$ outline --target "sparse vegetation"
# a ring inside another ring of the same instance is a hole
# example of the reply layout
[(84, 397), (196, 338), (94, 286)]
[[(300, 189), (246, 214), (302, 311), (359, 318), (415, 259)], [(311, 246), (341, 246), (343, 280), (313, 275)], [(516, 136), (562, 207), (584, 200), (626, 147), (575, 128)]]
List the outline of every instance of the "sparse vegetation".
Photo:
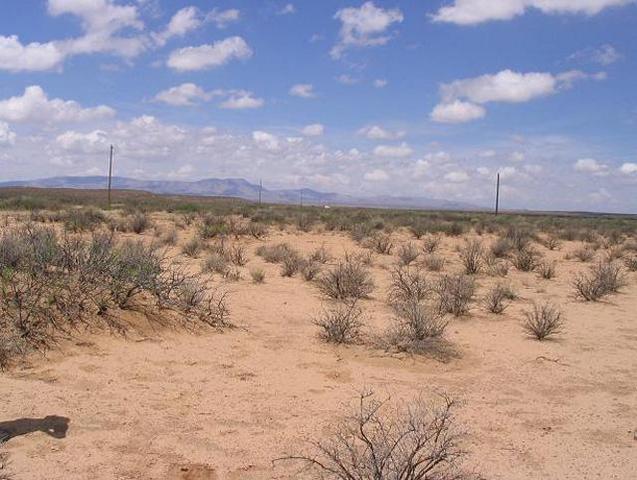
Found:
[(416, 261), (419, 255), (419, 252), (416, 246), (412, 243), (407, 243), (399, 246), (397, 254), (402, 265), (407, 266), (411, 264)]
[(501, 284), (498, 284), (488, 291), (483, 300), (483, 304), (487, 310), (492, 313), (499, 314), (503, 313), (505, 309), (509, 306), (509, 301), (511, 298), (511, 293), (508, 287)]
[(389, 403), (376, 400), (372, 392), (364, 392), (360, 396), (355, 409), (341, 424), (334, 428), (326, 439), (314, 442), (311, 453), (285, 457), (286, 460), (300, 461), (316, 479), (351, 480), (355, 479), (452, 480), (469, 480), (473, 475), (463, 472), (462, 467), (465, 452), (461, 447), (462, 435), (456, 426), (454, 416), (455, 402), (446, 396), (442, 396), (439, 403), (428, 403), (420, 398), (400, 408), (390, 408)]
[(464, 268), (466, 274), (471, 275), (479, 273), (482, 267), (483, 259), (483, 250), (482, 243), (477, 240), (468, 240), (460, 251), (460, 255)]
[(250, 273), (253, 283), (257, 284), (261, 284), (264, 283), (266, 275), (264, 270), (260, 268), (252, 268), (251, 270), (250, 268)]
[(528, 246), (521, 249), (518, 249), (513, 256), (512, 261), (513, 265), (519, 270), (525, 272), (530, 272), (534, 270), (538, 265), (540, 257), (539, 253), (532, 247)]
[(562, 313), (557, 307), (550, 303), (546, 302), (541, 304), (534, 303), (532, 310), (524, 312), (525, 318), (523, 327), (527, 334), (541, 341), (551, 336), (557, 335), (562, 332), (563, 324)]
[(390, 255), (393, 249), (393, 242), (391, 236), (387, 234), (383, 233), (377, 233), (368, 239), (367, 246), (372, 249), (375, 253), (386, 255)]
[(575, 277), (573, 284), (577, 297), (587, 301), (597, 301), (610, 294), (617, 293), (626, 283), (625, 273), (619, 263), (615, 262), (599, 262), (591, 267), (588, 275), (584, 274), (580, 274)]
[(556, 274), (556, 267), (555, 262), (542, 261), (537, 264), (536, 269), (541, 278), (548, 280), (553, 279)]
[(351, 299), (366, 298), (373, 291), (374, 285), (369, 271), (359, 260), (355, 259), (348, 255), (344, 260), (338, 262), (336, 266), (322, 274), (317, 280), (317, 285), (320, 291), (329, 298), (338, 299)]
[(475, 282), (472, 277), (465, 275), (443, 275), (436, 286), (436, 291), (439, 298), (439, 311), (445, 313), (453, 314), (455, 316), (459, 316), (466, 315), (469, 311), (470, 303), (475, 295)]
[(314, 319), (314, 324), (320, 328), (319, 336), (326, 342), (340, 344), (350, 344), (360, 342), (361, 334), (363, 312), (357, 305), (356, 300), (348, 302), (337, 302), (336, 304), (326, 307), (320, 315)]
[(439, 272), (443, 270), (445, 265), (445, 260), (442, 256), (434, 254), (429, 254), (424, 257), (422, 261), (422, 265), (428, 270), (434, 272)]
[(407, 302), (420, 302), (426, 299), (432, 291), (433, 287), (422, 271), (416, 268), (398, 266), (393, 269), (391, 273), (391, 283), (388, 293), (388, 302), (392, 305), (398, 305)]

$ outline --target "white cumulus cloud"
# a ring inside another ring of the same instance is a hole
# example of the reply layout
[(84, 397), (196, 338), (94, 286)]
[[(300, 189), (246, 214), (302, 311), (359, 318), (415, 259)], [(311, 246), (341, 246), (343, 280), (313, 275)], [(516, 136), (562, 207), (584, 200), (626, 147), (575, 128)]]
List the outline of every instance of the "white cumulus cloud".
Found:
[(42, 43), (35, 42), (23, 45), (17, 36), (0, 36), (0, 70), (5, 70), (13, 73), (27, 71), (44, 71), (58, 68), (62, 63), (65, 57), (64, 53), (52, 42)]
[(626, 175), (637, 174), (637, 163), (627, 162), (628, 163), (623, 163), (619, 170), (620, 172), (621, 173)]
[(384, 128), (378, 125), (370, 125), (362, 128), (357, 131), (358, 135), (364, 136), (371, 140), (390, 140), (397, 139), (401, 138), (405, 136), (405, 132), (401, 131), (391, 131)]
[(195, 47), (187, 47), (176, 50), (171, 53), (167, 62), (168, 67), (181, 72), (203, 70), (218, 67), (227, 63), (232, 60), (236, 59), (240, 60), (250, 58), (253, 52), (244, 39), (238, 36), (233, 36), (211, 44), (207, 44)]
[(296, 84), (291, 87), (289, 91), (289, 95), (304, 98), (312, 98), (316, 96), (315, 92), (314, 92), (312, 84)]
[(596, 159), (590, 158), (583, 158), (578, 160), (574, 163), (573, 167), (576, 171), (586, 173), (599, 174), (604, 172), (608, 169), (607, 165), (599, 163)]
[(110, 107), (102, 105), (90, 108), (84, 108), (78, 103), (74, 101), (58, 99), (50, 99), (41, 87), (35, 85), (26, 87), (23, 94), (0, 101), (0, 119), (12, 122), (37, 122), (41, 123), (64, 122), (82, 122), (111, 117), (115, 116), (115, 111)]
[(220, 105), (221, 108), (228, 109), (242, 110), (243, 109), (253, 109), (262, 107), (265, 102), (263, 99), (255, 97), (253, 93), (244, 90), (231, 91), (229, 96)]
[(335, 14), (335, 18), (341, 22), (338, 42), (332, 49), (330, 53), (332, 57), (336, 59), (340, 58), (347, 49), (354, 47), (364, 47), (384, 45), (392, 38), (386, 31), (394, 24), (403, 22), (404, 17), (400, 9), (385, 9), (378, 7), (371, 1), (367, 1), (360, 8), (350, 7), (341, 9)]
[(374, 149), (374, 153), (376, 156), (398, 158), (404, 158), (409, 156), (413, 154), (413, 149), (407, 144), (403, 142), (399, 145), (379, 145)]
[(16, 135), (15, 132), (11, 131), (9, 125), (5, 122), (0, 122), (0, 145), (11, 145), (15, 144)]
[(635, 2), (635, 0), (456, 0), (450, 5), (441, 7), (433, 16), (434, 21), (454, 23), (460, 25), (472, 25), (484, 22), (498, 20), (510, 20), (517, 16), (523, 15), (528, 9), (536, 9), (545, 14), (574, 14), (595, 15), (607, 8), (627, 5)]
[(311, 124), (304, 127), (301, 131), (303, 135), (308, 136), (322, 136), (324, 133), (325, 129), (324, 125), (320, 124), (321, 123), (317, 123), (315, 124)]

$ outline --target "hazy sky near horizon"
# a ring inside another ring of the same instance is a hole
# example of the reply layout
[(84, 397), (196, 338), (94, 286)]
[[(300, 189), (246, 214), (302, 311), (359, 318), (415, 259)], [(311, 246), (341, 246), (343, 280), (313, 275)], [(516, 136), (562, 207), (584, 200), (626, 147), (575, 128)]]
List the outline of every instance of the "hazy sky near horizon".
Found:
[(517, 208), (637, 212), (637, 0), (430, 0), (426, 1), (246, 0), (4, 0), (0, 8), (0, 181), (51, 176), (105, 174), (108, 145), (116, 145), (116, 174), (138, 178), (191, 180), (212, 177), (241, 177), (273, 188), (302, 187), (359, 195), (423, 196), (491, 205), (496, 171), (502, 175), (504, 207)]

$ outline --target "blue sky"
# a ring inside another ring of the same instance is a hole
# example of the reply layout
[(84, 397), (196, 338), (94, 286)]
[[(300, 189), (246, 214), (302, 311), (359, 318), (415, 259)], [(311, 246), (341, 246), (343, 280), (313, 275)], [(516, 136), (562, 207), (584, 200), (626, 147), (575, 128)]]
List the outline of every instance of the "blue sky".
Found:
[(4, 0), (0, 22), (0, 177), (7, 180), (59, 175), (104, 174), (107, 148), (112, 142), (117, 148), (117, 174), (137, 177), (186, 180), (210, 177), (241, 177), (273, 187), (307, 187), (356, 195), (390, 194), (434, 197), (490, 205), (495, 172), (502, 172), (504, 205), (515, 208), (637, 212), (637, 2), (633, 0), (504, 0), (384, 1), (112, 0)]

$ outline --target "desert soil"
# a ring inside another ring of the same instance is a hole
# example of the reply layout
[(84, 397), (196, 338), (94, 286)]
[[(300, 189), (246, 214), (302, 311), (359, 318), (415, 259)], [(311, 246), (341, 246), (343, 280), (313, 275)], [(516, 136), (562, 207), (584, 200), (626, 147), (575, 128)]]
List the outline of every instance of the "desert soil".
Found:
[[(521, 295), (501, 316), (488, 313), (477, 301), (469, 316), (452, 320), (446, 336), (459, 350), (459, 357), (444, 363), (430, 358), (391, 354), (365, 346), (331, 346), (320, 341), (312, 321), (324, 302), (316, 287), (299, 277), (282, 278), (279, 266), (266, 263), (253, 252), (258, 245), (285, 241), (306, 253), (324, 244), (335, 258), (361, 249), (343, 234), (273, 231), (265, 241), (246, 240), (251, 257), (240, 281), (226, 284), (232, 318), (237, 327), (231, 330), (194, 332), (156, 327), (131, 332), (127, 336), (87, 335), (0, 375), (0, 422), (55, 415), (69, 419), (68, 431), (61, 439), (38, 430), (11, 439), (5, 444), (16, 479), (299, 479), (297, 465), (272, 460), (304, 449), (306, 440), (320, 438), (362, 389), (369, 388), (396, 401), (443, 391), (462, 401), (457, 420), (468, 433), (464, 447), (469, 451), (468, 465), (488, 479), (516, 480), (539, 479), (637, 479), (637, 275), (632, 273), (625, 291), (597, 304), (574, 300), (570, 283), (575, 272), (586, 270), (588, 265), (563, 256), (578, 245), (566, 241), (556, 253), (540, 247), (547, 258), (559, 259), (557, 279), (548, 281), (512, 268), (505, 280)], [(523, 312), (535, 300), (550, 299), (562, 307), (566, 320), (565, 333), (555, 340), (540, 342), (527, 338), (521, 327)], [(372, 298), (362, 302), (370, 331), (388, 326), (392, 315), (386, 303), (389, 269), (397, 257), (375, 255), (373, 271), (376, 286)], [(461, 270), (455, 246), (462, 240), (445, 238), (442, 253), (449, 261), (445, 271)], [(265, 284), (252, 284), (248, 270), (259, 266), (267, 272)], [(478, 274), (479, 298), (497, 279)], [(204, 259), (182, 259), (197, 270)], [(190, 233), (181, 231), (180, 243), (184, 243)]]

